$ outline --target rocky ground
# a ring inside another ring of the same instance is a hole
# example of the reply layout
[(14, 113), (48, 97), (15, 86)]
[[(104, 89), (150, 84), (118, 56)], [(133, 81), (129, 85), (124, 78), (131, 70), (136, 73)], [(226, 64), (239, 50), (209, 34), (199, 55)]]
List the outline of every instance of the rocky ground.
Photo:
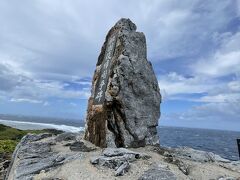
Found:
[(22, 130), (14, 128), (0, 124), (0, 180), (3, 180), (9, 165), (10, 165), (12, 154), (15, 148), (18, 143), (22, 138), (24, 136), (29, 133), (32, 133), (37, 134), (46, 132), (49, 133), (56, 135), (64, 132), (62, 131), (53, 129), (33, 130)]
[(23, 138), (17, 147), (13, 155), (13, 160), (10, 166), (6, 179), (11, 180), (24, 180), (28, 179), (51, 180), (56, 180), (103, 179), (115, 179), (164, 180), (171, 180), (178, 179), (183, 180), (188, 179), (205, 180), (209, 179), (224, 180), (235, 180), (240, 179), (240, 162), (226, 160), (215, 154), (188, 148), (169, 149), (150, 146), (139, 148), (126, 149), (124, 148), (109, 148), (101, 149), (88, 142), (84, 141), (81, 134), (66, 133), (55, 136), (45, 133), (44, 134), (36, 135), (29, 134)]
[(0, 180), (3, 180), (3, 178), (7, 171), (7, 169), (11, 161), (11, 153), (0, 153)]

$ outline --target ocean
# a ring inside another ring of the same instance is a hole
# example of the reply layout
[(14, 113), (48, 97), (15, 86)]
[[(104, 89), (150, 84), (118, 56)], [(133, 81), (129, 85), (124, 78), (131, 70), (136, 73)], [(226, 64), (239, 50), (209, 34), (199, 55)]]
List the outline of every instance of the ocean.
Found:
[(159, 127), (160, 143), (162, 146), (171, 147), (176, 147), (185, 146), (200, 150), (202, 150), (215, 153), (227, 159), (234, 160), (239, 160), (239, 157), (237, 143), (237, 138), (240, 138), (240, 132), (232, 131), (219, 130), (205, 129), (188, 128), (176, 127)]
[[(159, 126), (158, 130), (160, 138), (160, 142), (161, 146), (170, 147), (179, 147), (183, 146), (190, 147), (195, 149), (207, 151), (215, 153), (225, 158), (232, 160), (239, 160), (236, 138), (240, 138), (240, 132), (230, 131), (217, 130), (205, 129), (185, 128), (179, 127), (171, 127)], [(23, 121), (19, 121), (6, 120), (0, 119), (0, 124), (4, 124), (15, 128), (22, 129), (42, 129), (51, 128), (65, 131), (70, 132), (75, 132), (84, 131), (84, 125), (82, 121), (78, 123), (75, 121), (72, 123), (68, 121), (68, 123), (63, 124), (63, 121), (55, 121), (54, 124), (49, 123), (31, 122)]]

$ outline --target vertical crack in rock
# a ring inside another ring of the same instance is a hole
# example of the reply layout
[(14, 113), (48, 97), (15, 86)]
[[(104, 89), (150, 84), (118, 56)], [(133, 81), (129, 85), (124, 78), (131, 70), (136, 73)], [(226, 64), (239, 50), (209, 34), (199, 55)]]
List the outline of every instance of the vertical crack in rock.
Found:
[(97, 62), (93, 78), (91, 96), (88, 102), (88, 108), (85, 135), (85, 139), (90, 141), (96, 145), (102, 147), (138, 147), (148, 145), (155, 145), (159, 144), (159, 138), (157, 134), (157, 128), (160, 115), (160, 107), (161, 97), (157, 79), (155, 75), (151, 63), (147, 60), (146, 53), (146, 40), (144, 34), (140, 32), (136, 32), (136, 25), (128, 19), (120, 19), (110, 30), (107, 35)]

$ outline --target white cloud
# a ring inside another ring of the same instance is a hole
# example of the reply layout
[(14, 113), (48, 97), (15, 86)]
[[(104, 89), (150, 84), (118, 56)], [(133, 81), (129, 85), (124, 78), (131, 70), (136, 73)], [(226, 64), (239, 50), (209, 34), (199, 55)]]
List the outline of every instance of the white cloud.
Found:
[(213, 102), (217, 103), (230, 102), (236, 102), (240, 103), (240, 93), (228, 93), (224, 94), (220, 94), (208, 96), (209, 95), (205, 96), (201, 97), (201, 98), (196, 100), (196, 101), (203, 102)]
[(47, 101), (43, 103), (43, 106), (49, 106), (51, 104)]
[(13, 94), (20, 97), (25, 96), (33, 97), (37, 97), (41, 99), (45, 99), (53, 97), (61, 98), (65, 98), (69, 99), (73, 98), (77, 98), (81, 99), (81, 98), (85, 99), (89, 97), (90, 92), (89, 91), (81, 90), (74, 90), (64, 89), (64, 84), (60, 82), (54, 81), (44, 81), (34, 80), (32, 81), (28, 81), (23, 83), (22, 85), (15, 88), (12, 94)]
[[(0, 96), (16, 102), (40, 102), (45, 106), (49, 105), (48, 98), (80, 99), (89, 97), (90, 93), (91, 80), (100, 50), (107, 32), (114, 23), (122, 17), (130, 18), (138, 26), (138, 30), (145, 33), (148, 47), (148, 59), (152, 61), (155, 69), (165, 73), (158, 76), (160, 86), (164, 99), (179, 99), (209, 103), (235, 103), (239, 100), (240, 52), (240, 33), (227, 29), (228, 25), (235, 18), (239, 18), (239, 1), (199, 1), (185, 0), (180, 3), (176, 0), (128, 1), (116, 1), (108, 0), (104, 2), (96, 1), (53, 0), (19, 1), (0, 1), (0, 20), (2, 24), (0, 31), (0, 84)], [(183, 97), (184, 93), (190, 95), (195, 93), (203, 94), (201, 97)], [(82, 81), (84, 77), (90, 77), (90, 81)], [(77, 88), (71, 87), (71, 82), (78, 86)], [(168, 71), (167, 66), (173, 66), (172, 70)], [(158, 64), (166, 62), (165, 66), (158, 66)], [(225, 80), (226, 76), (236, 77)], [(226, 109), (232, 106), (225, 106)]]
[[(169, 98), (174, 98), (175, 95), (182, 94), (204, 93), (208, 92), (211, 89), (221, 86), (221, 82), (211, 79), (203, 77), (198, 76), (194, 77), (185, 77), (182, 75), (178, 74), (175, 72), (171, 72), (166, 75), (159, 76), (159, 83), (161, 92), (166, 95), (164, 96), (163, 94), (163, 98)], [(183, 97), (183, 99), (185, 98), (186, 100), (186, 97)]]
[(9, 97), (12, 102), (21, 102), (40, 103), (46, 104), (45, 100), (49, 98), (61, 98), (70, 99), (72, 98), (85, 99), (89, 97), (90, 93), (89, 89), (85, 88), (79, 89), (77, 90), (65, 89), (66, 84), (60, 81), (46, 80), (42, 80), (34, 78), (30, 73), (25, 72), (21, 72), (18, 67), (17, 71), (15, 67), (8, 64), (0, 64), (0, 83), (2, 84), (0, 89), (2, 96)]
[[(226, 81), (222, 81), (214, 78), (210, 78), (206, 76), (202, 76), (190, 77), (187, 78), (182, 75), (180, 75), (175, 72), (172, 72), (164, 76), (160, 76), (159, 81), (160, 88), (162, 96), (164, 101), (169, 100), (182, 100), (196, 102), (215, 103), (220, 102), (218, 103), (231, 102), (240, 102), (240, 80), (238, 79)], [(198, 94), (198, 96), (194, 96), (194, 94)]]
[(182, 114), (183, 118), (190, 121), (192, 117), (201, 119), (207, 118), (206, 119), (211, 121), (211, 117), (213, 121), (214, 119), (223, 121), (223, 122), (227, 120), (228, 121), (239, 121), (240, 115), (240, 111), (238, 107), (238, 103), (236, 102), (229, 102), (221, 103), (215, 102), (217, 103), (209, 103), (199, 106), (195, 107), (192, 109)]
[(221, 45), (219, 49), (207, 59), (199, 59), (197, 63), (193, 65), (193, 71), (204, 75), (219, 77), (233, 74), (237, 74), (240, 73), (240, 32), (237, 33), (232, 35), (225, 36), (227, 37), (221, 39)]
[(233, 91), (234, 92), (240, 92), (240, 81), (232, 81), (228, 83), (228, 85), (229, 89)]
[(202, 105), (193, 107), (183, 112), (177, 112), (169, 114), (163, 113), (162, 118), (161, 116), (160, 124), (182, 126), (188, 127), (205, 128), (217, 129), (232, 130), (240, 131), (239, 121), (240, 117), (240, 115), (239, 102), (227, 102), (223, 103), (215, 102), (213, 103), (206, 103)]
[[(238, 32), (236, 33), (224, 33), (220, 35), (216, 33), (214, 36), (215, 40), (220, 44), (218, 48), (206, 59), (201, 58), (191, 65), (190, 68), (185, 70), (193, 75), (187, 78), (184, 76), (175, 72), (171, 72), (166, 75), (159, 76), (159, 82), (162, 93), (164, 99), (178, 99), (209, 103), (220, 102), (240, 102), (240, 80), (239, 76), (240, 72), (240, 33)], [(190, 95), (196, 93), (204, 93), (196, 98), (189, 96), (186, 98), (183, 94), (188, 94)]]
[(42, 101), (38, 100), (31, 99), (19, 98), (17, 99), (13, 98), (9, 100), (12, 102), (22, 102), (35, 103), (33, 104), (37, 103), (35, 104), (42, 103)]
[(202, 60), (197, 63), (194, 67), (197, 73), (200, 73), (211, 76), (215, 76), (219, 77), (220, 76), (224, 76), (233, 74), (238, 73), (240, 72), (240, 50), (237, 52), (235, 51), (223, 54), (218, 52), (212, 57), (207, 60)]
[[(175, 0), (157, 0), (149, 2), (145, 1), (128, 1), (118, 2), (109, 0), (104, 3), (95, 1), (81, 2), (70, 0), (59, 2), (55, 0), (50, 1), (45, 0), (41, 1), (34, 1), (26, 3), (15, 1), (0, 1), (0, 19), (4, 25), (0, 32), (0, 41), (6, 42), (0, 45), (0, 62), (6, 61), (10, 64), (15, 63), (23, 70), (30, 73), (38, 79), (55, 80), (71, 79), (73, 77), (77, 77), (92, 76), (99, 52), (106, 34), (109, 29), (116, 21), (122, 17), (129, 17), (136, 23), (140, 30), (146, 34), (148, 45), (148, 54), (151, 60), (156, 62), (161, 59), (181, 57), (194, 55), (198, 52), (204, 53), (203, 44), (207, 43), (213, 34), (226, 25), (232, 17), (231, 12), (228, 8), (235, 5), (229, 1), (220, 2), (214, 1), (206, 3), (199, 1), (184, 1), (180, 4)], [(3, 56), (10, 56), (10, 58), (4, 58)]]
[(77, 107), (77, 104), (76, 103), (70, 102), (70, 105), (74, 107)]
[(45, 0), (38, 1), (39, 0), (26, 3), (18, 1), (0, 1), (0, 19), (3, 25), (0, 31), (0, 41), (5, 43), (0, 44), (0, 55), (5, 54), (13, 56), (8, 61), (15, 62), (21, 65), (24, 70), (28, 71), (41, 78), (52, 79), (64, 75), (69, 77), (74, 76), (92, 76), (99, 52), (106, 34), (109, 29), (116, 21), (122, 17), (129, 17), (136, 23), (140, 30), (146, 34), (148, 45), (149, 58), (153, 61), (161, 59), (189, 56), (205, 51), (203, 44), (208, 42), (213, 33), (226, 26), (226, 25), (232, 17), (231, 12), (227, 7), (235, 5), (229, 1), (220, 2), (215, 0), (204, 4), (202, 1), (184, 1), (180, 4), (175, 0), (162, 0), (147, 2), (149, 1), (105, 1), (105, 3), (93, 1), (86, 2), (82, 1), (65, 0), (60, 2), (56, 0), (47, 1)]

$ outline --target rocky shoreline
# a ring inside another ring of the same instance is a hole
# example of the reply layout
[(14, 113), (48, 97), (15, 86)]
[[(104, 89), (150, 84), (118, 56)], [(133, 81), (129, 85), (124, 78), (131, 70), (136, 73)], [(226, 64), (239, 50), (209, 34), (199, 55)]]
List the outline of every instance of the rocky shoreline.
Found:
[(31, 179), (48, 180), (59, 179), (63, 180), (92, 179), (131, 179), (148, 180), (163, 179), (167, 180), (182, 179), (195, 179), (238, 180), (240, 177), (240, 161), (231, 161), (223, 158), (213, 153), (191, 149), (186, 147), (178, 148), (163, 148), (155, 146), (149, 146), (137, 148), (100, 148), (83, 139), (83, 134), (65, 133), (56, 136), (46, 133), (37, 135), (31, 134), (26, 135), (21, 141), (16, 148), (5, 180), (22, 180)]

